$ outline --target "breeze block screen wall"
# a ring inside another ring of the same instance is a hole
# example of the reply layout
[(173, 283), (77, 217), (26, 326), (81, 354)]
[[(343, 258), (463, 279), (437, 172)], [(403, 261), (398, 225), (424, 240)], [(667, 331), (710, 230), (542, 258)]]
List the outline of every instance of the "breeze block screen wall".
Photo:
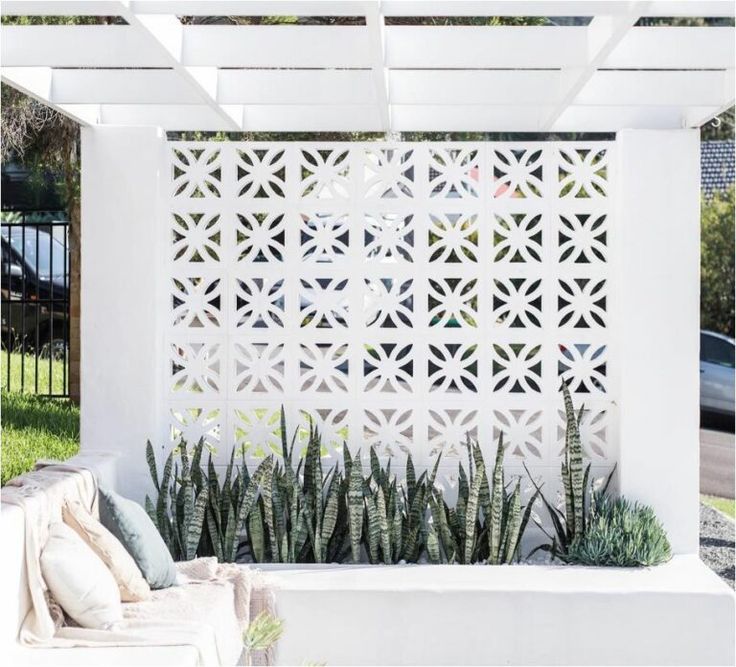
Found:
[(562, 452), (564, 419), (559, 391), (561, 379), (569, 381), (577, 406), (584, 404), (583, 441), (595, 475), (606, 474), (617, 460), (617, 367), (615, 353), (615, 285), (610, 268), (616, 230), (613, 214), (614, 143), (291, 143), (171, 142), (167, 144), (165, 212), (160, 237), (164, 265), (160, 296), (166, 304), (161, 365), (165, 417), (161, 441), (205, 439), (219, 465), (226, 462), (233, 446), (251, 461), (280, 450), (279, 409), (284, 404), (290, 431), (312, 418), (322, 432), (327, 456), (335, 457), (345, 441), (353, 453), (375, 446), (380, 457), (396, 457), (399, 471), (409, 451), (420, 470), (442, 453), (441, 481), (450, 488), (457, 482), (457, 458), (465, 462), (465, 434), (479, 440), (487, 458), (493, 457), (499, 432), (508, 440), (507, 473), (521, 475), (529, 490), (522, 463), (543, 480), (554, 498)]

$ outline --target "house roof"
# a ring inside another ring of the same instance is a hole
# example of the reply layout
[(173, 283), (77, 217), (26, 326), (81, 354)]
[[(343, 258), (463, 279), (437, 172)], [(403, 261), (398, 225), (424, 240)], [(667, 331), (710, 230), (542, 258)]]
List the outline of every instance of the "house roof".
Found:
[(734, 158), (735, 145), (733, 140), (723, 140), (719, 141), (706, 141), (701, 144), (701, 188), (703, 195), (707, 198), (712, 197), (714, 193), (725, 190), (734, 184), (735, 171)]
[[(115, 25), (2, 25), (1, 80), (34, 96), (84, 124), (155, 125), (171, 130), (288, 131), (412, 131), (609, 132), (627, 128), (695, 128), (734, 103), (734, 27), (702, 26), (640, 25), (640, 17), (734, 17), (734, 3), (728, 0), (632, 1), (342, 0), (4, 0), (5, 15), (83, 15), (120, 17)], [(358, 16), (354, 25), (184, 25), (180, 16)], [(550, 26), (487, 25), (406, 25), (407, 17), (491, 17), (545, 16)], [(556, 17), (586, 17), (572, 24), (554, 25)]]

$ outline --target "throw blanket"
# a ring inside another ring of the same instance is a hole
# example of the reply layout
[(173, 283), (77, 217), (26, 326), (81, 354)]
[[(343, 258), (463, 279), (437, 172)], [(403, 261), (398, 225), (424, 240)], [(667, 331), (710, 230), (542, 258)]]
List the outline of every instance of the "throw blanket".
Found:
[[(273, 612), (273, 595), (268, 581), (258, 572), (233, 564), (218, 564), (215, 558), (206, 558), (177, 564), (182, 585), (153, 593), (150, 601), (123, 604), (124, 621), (112, 630), (92, 630), (64, 624), (64, 614), (51, 598), (40, 570), (40, 554), (48, 536), (49, 524), (61, 520), (61, 509), (66, 500), (78, 500), (98, 517), (96, 478), (92, 471), (80, 467), (50, 462), (38, 462), (36, 470), (11, 480), (2, 492), (2, 501), (20, 506), (25, 515), (25, 556), (31, 607), (19, 632), (19, 641), (26, 646), (60, 647), (87, 646), (194, 646), (198, 651), (200, 665), (233, 664), (242, 648), (241, 635), (250, 622), (251, 612), (257, 613), (263, 609)], [(213, 610), (219, 605), (220, 615), (216, 618), (203, 618), (204, 609)], [(257, 664), (268, 664), (271, 655), (256, 656)], [(235, 607), (223, 610), (222, 600), (227, 600)], [(196, 622), (197, 617), (207, 622)]]

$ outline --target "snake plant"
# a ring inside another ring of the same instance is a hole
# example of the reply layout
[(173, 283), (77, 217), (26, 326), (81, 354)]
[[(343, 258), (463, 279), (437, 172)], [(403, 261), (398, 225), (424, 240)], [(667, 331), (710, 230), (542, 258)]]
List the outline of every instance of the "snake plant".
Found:
[(510, 492), (505, 480), (503, 467), (504, 453), (503, 435), (500, 435), (490, 485), (484, 460), (480, 446), (468, 438), (466, 445), (468, 452), (468, 468), (467, 473), (461, 461), (458, 465), (458, 498), (454, 508), (450, 508), (440, 493), (435, 492), (430, 502), (432, 529), (428, 536), (428, 552), (433, 562), (440, 562), (468, 564), (478, 562), (493, 564), (509, 563), (520, 559), (521, 540), (531, 515), (536, 496), (532, 497), (524, 509), (521, 504), (521, 492), (520, 479), (515, 482)]
[[(565, 500), (563, 510), (553, 505), (546, 499), (539, 486), (527, 469), (527, 474), (541, 499), (551, 521), (553, 534), (549, 533), (540, 522), (536, 522), (539, 527), (549, 538), (551, 542), (537, 546), (534, 551), (541, 550), (550, 552), (552, 558), (567, 561), (571, 545), (586, 533), (589, 510), (589, 502), (592, 485), (590, 481), (590, 462), (584, 467), (580, 429), (580, 425), (584, 412), (584, 406), (576, 413), (567, 383), (563, 381), (561, 388), (563, 395), (566, 422), (563, 460), (561, 464), (561, 477)], [(615, 470), (615, 466), (608, 478), (602, 491), (605, 495)]]
[[(148, 495), (145, 500), (146, 511), (157, 526), (173, 557), (178, 560), (190, 560), (196, 557), (200, 543), (209, 496), (208, 488), (204, 485), (200, 462), (204, 443), (201, 441), (194, 447), (191, 466), (186, 442), (182, 441), (169, 455), (164, 465), (163, 476), (159, 482), (153, 449), (150, 443), (147, 443), (146, 454), (150, 473), (158, 494), (156, 506)], [(174, 452), (179, 453), (179, 462), (174, 462)]]

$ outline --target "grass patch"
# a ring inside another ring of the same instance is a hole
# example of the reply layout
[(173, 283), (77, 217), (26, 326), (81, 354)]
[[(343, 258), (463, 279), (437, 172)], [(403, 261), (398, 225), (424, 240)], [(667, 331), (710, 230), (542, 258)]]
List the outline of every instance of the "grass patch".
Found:
[(702, 495), (700, 500), (704, 503), (722, 512), (733, 519), (736, 519), (736, 500), (711, 496)]
[[(9, 356), (4, 349), (0, 356), (0, 374), (2, 391), (36, 393), (36, 365), (35, 356), (28, 354), (24, 355), (18, 352), (12, 352)], [(66, 394), (65, 378), (68, 382), (68, 369), (65, 375), (65, 364), (63, 360), (51, 359), (47, 358), (38, 358), (38, 392), (52, 394)]]
[(33, 468), (36, 460), (44, 458), (64, 460), (76, 454), (79, 449), (79, 408), (67, 400), (49, 398), (22, 393), (2, 391), (2, 421), (1, 480), (3, 485), (10, 479)]

